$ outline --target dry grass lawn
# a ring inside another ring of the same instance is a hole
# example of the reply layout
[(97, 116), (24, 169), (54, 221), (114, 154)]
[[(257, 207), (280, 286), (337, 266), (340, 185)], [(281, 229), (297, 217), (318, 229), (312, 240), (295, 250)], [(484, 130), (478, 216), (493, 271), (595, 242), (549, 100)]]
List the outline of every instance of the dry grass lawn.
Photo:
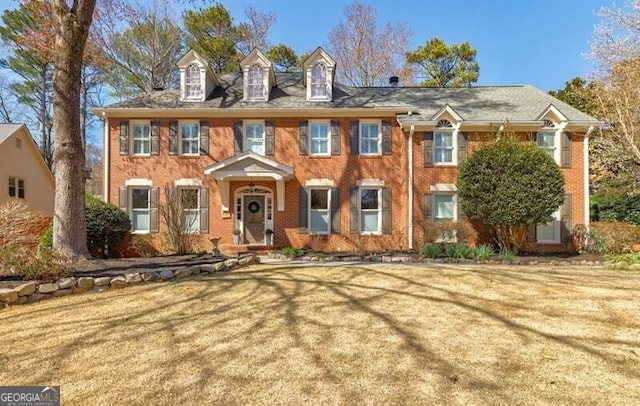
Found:
[(640, 273), (580, 268), (557, 268), (389, 265), (304, 267), (281, 264), (264, 265), (167, 284), (150, 284), (104, 293), (92, 293), (0, 310), (0, 385), (28, 384), (61, 386), (63, 405), (110, 404), (478, 404), (504, 405), (527, 404), (640, 404)]

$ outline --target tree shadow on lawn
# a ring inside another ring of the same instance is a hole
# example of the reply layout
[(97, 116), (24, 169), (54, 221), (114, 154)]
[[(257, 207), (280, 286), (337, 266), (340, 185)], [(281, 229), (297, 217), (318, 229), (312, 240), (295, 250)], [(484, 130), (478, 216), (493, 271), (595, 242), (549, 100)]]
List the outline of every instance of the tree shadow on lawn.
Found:
[[(506, 333), (515, 334), (523, 344), (540, 339), (570, 348), (584, 355), (597, 357), (618, 373), (632, 379), (640, 378), (638, 371), (628, 369), (616, 354), (601, 345), (607, 343), (639, 347), (639, 342), (590, 339), (595, 345), (585, 343), (587, 337), (552, 334), (517, 321), (511, 313), (531, 308), (516, 300), (488, 300), (479, 295), (449, 289), (424, 278), (419, 282), (401, 272), (383, 271), (376, 267), (341, 266), (339, 272), (262, 265), (228, 273), (213, 274), (190, 280), (179, 280), (169, 283), (150, 284), (98, 294), (89, 294), (30, 305), (32, 311), (0, 313), (0, 325), (19, 324), (33, 346), (14, 353), (15, 337), (7, 338), (4, 357), (19, 364), (37, 354), (39, 364), (52, 366), (32, 371), (32, 382), (60, 382), (74, 367), (74, 363), (84, 361), (97, 351), (96, 364), (105, 356), (109, 364), (125, 367), (123, 382), (135, 385), (135, 381), (168, 383), (166, 389), (145, 385), (135, 390), (175, 396), (177, 377), (188, 375), (185, 391), (205, 390), (217, 381), (227, 388), (242, 388), (248, 400), (289, 377), (286, 373), (296, 361), (318, 383), (302, 381), (302, 385), (312, 391), (325, 384), (333, 386), (335, 393), (321, 392), (327, 399), (347, 403), (367, 400), (367, 391), (359, 385), (356, 375), (383, 376), (376, 386), (384, 388), (389, 396), (398, 398), (408, 391), (421, 391), (419, 379), (428, 381), (432, 391), (453, 400), (461, 384), (457, 381), (463, 376), (463, 388), (476, 392), (492, 391), (493, 400), (507, 403), (515, 401), (514, 394), (500, 386), (493, 371), (485, 375), (469, 368), (467, 364), (446, 357), (440, 347), (447, 345), (448, 336), (434, 341), (428, 334), (429, 325), (411, 319), (413, 314), (391, 306), (396, 302), (417, 307), (419, 311), (449, 312), (453, 315), (465, 314), (480, 324), (495, 324)], [(43, 317), (49, 319), (60, 335), (73, 330), (51, 347), (39, 348), (37, 343), (46, 341), (51, 332), (39, 323)], [(82, 382), (101, 382), (109, 372), (109, 367), (88, 367), (81, 372)], [(464, 269), (477, 277), (494, 279), (495, 283), (508, 284), (518, 280), (518, 274), (485, 273)], [(512, 346), (498, 350), (506, 370), (523, 368), (509, 360)], [(465, 331), (448, 331), (451, 336), (470, 333), (474, 327), (468, 324)], [(367, 363), (381, 363), (375, 371), (370, 371)], [(137, 302), (142, 295), (150, 305), (142, 306)], [(525, 276), (519, 281), (529, 282)]]

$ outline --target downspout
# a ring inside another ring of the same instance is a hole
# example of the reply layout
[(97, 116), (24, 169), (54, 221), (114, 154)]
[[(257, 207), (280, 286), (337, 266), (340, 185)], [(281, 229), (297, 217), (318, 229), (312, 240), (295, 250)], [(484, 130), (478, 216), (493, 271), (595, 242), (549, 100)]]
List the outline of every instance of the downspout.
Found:
[(105, 202), (109, 202), (109, 179), (110, 159), (109, 161), (110, 153), (110, 141), (108, 125), (108, 120), (104, 111), (101, 113), (104, 124), (103, 145), (103, 171), (104, 169), (103, 178), (103, 199)]
[(591, 133), (594, 129), (594, 126), (590, 126), (585, 134), (584, 139), (583, 151), (584, 181), (584, 224), (587, 228), (590, 222), (590, 205), (589, 196), (590, 198), (589, 187), (590, 182), (589, 177), (589, 137)]
[(408, 142), (408, 250), (414, 250), (413, 241), (414, 228), (413, 225), (413, 202), (414, 198), (413, 161), (413, 135), (415, 130), (415, 126), (411, 125), (409, 133)]

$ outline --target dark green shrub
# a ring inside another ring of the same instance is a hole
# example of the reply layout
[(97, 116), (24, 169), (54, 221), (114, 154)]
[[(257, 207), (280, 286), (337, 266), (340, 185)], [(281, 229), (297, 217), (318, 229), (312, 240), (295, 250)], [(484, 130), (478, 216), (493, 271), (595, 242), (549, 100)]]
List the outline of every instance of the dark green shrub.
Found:
[(593, 195), (590, 201), (591, 217), (593, 221), (614, 222), (623, 222), (640, 225), (640, 197), (627, 195), (620, 196), (612, 195), (598, 195)]
[(93, 196), (88, 195), (86, 199), (86, 215), (87, 237), (87, 244), (89, 251), (93, 256), (102, 257), (106, 245), (109, 252), (116, 250), (122, 241), (131, 229), (131, 223), (127, 214), (115, 206), (105, 202)]
[(494, 252), (493, 248), (489, 245), (485, 244), (482, 244), (474, 248), (473, 253), (474, 258), (478, 259), (479, 260), (487, 260)]
[(446, 246), (446, 251), (447, 257), (455, 259), (469, 259), (473, 258), (473, 249), (466, 245), (457, 243), (458, 244), (450, 244)]
[(526, 240), (528, 226), (532, 224), (542, 224), (551, 220), (551, 216), (564, 201), (564, 178), (556, 162), (545, 151), (530, 143), (517, 142), (508, 134), (499, 134), (501, 138), (477, 150), (463, 162), (458, 173), (457, 184), (461, 207), (470, 220), (479, 222), (490, 229), (498, 246), (517, 253)]
[(438, 258), (441, 252), (441, 245), (432, 243), (433, 244), (427, 244), (423, 247), (422, 252), (423, 257), (427, 258), (431, 258), (433, 259)]

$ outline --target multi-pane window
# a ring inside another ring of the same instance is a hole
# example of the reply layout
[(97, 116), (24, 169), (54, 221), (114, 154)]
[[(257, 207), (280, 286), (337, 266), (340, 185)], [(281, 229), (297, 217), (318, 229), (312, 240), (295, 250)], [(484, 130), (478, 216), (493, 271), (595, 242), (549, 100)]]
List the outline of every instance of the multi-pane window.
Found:
[(179, 188), (182, 209), (183, 213), (183, 231), (194, 233), (199, 232), (200, 225), (199, 188)]
[(434, 161), (436, 164), (441, 163), (454, 163), (454, 144), (453, 131), (436, 131), (434, 134)]
[(454, 221), (455, 217), (454, 207), (454, 196), (451, 194), (438, 194), (434, 196), (434, 218), (436, 222), (443, 221)]
[(188, 123), (181, 123), (181, 128), (180, 132), (181, 140), (181, 153), (184, 155), (199, 155), (199, 124), (187, 122)]
[(360, 122), (360, 153), (363, 155), (380, 155), (380, 141), (381, 143), (380, 124), (377, 122)]
[(327, 69), (324, 63), (317, 63), (312, 67), (311, 72), (311, 99), (323, 99), (327, 98), (328, 94), (327, 83)]
[(150, 154), (150, 126), (148, 122), (141, 122), (137, 123), (132, 123), (131, 127), (132, 133), (133, 153), (136, 155), (143, 155)]
[(330, 189), (311, 189), (309, 192), (309, 231), (315, 233), (330, 233)]
[(202, 96), (201, 85), (201, 72), (200, 68), (197, 64), (193, 63), (187, 67), (185, 74), (185, 94), (186, 98), (199, 98)]
[(25, 182), (23, 179), (19, 179), (14, 177), (9, 177), (8, 188), (8, 192), (10, 197), (15, 197), (25, 199)]
[(312, 122), (309, 124), (309, 128), (311, 143), (311, 155), (330, 155), (330, 127), (328, 122), (318, 122), (316, 123)]
[(245, 151), (251, 151), (257, 154), (265, 155), (265, 134), (264, 123), (253, 123), (249, 122), (245, 124)]
[(253, 65), (249, 68), (248, 75), (248, 86), (247, 84), (248, 98), (251, 99), (260, 99), (264, 98), (264, 71), (262, 67), (258, 65)]
[(131, 207), (132, 231), (137, 232), (149, 232), (150, 228), (150, 188), (131, 188)]
[(379, 233), (381, 229), (381, 220), (380, 189), (372, 189), (362, 188), (360, 191), (360, 229), (361, 233)]
[(537, 132), (537, 143), (538, 147), (544, 150), (555, 160), (556, 150), (556, 130), (545, 130)]

